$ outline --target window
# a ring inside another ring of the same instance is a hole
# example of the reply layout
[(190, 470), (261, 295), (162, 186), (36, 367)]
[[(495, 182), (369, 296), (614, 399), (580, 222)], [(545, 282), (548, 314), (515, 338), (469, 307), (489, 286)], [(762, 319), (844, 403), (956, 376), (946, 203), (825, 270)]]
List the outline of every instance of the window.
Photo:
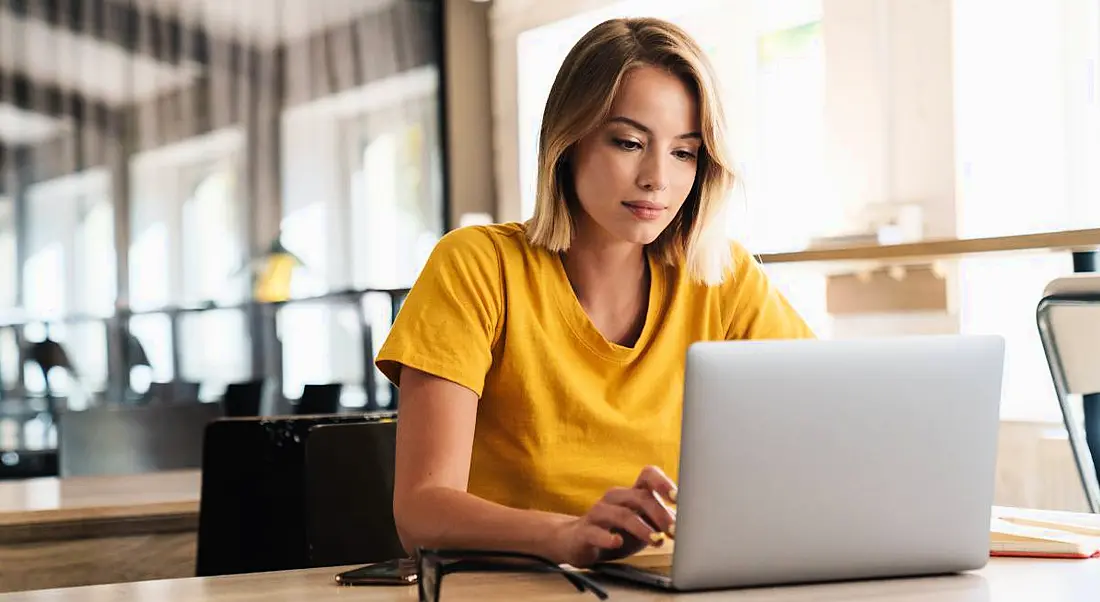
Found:
[(295, 273), (291, 286), (293, 297), (315, 296), (329, 291), (377, 287), (409, 287), (430, 249), (444, 232), (441, 138), (438, 117), (439, 74), (436, 68), (425, 66), (287, 110), (282, 117), (283, 202), (282, 243), (304, 261), (305, 268)]
[[(108, 369), (107, 328), (103, 321), (80, 321), (66, 325), (64, 340), (59, 340), (69, 352), (79, 381), (66, 383), (69, 389), (67, 402), (70, 409), (79, 410), (90, 405), (91, 397), (105, 391), (107, 387)], [(68, 375), (62, 371), (58, 376), (65, 379)]]
[(23, 273), (25, 309), (33, 316), (56, 319), (72, 314), (92, 314), (106, 316), (113, 314), (115, 284), (113, 223), (110, 179), (106, 169), (94, 169), (34, 184), (26, 192), (27, 222), (26, 241), (28, 257)]
[(240, 130), (231, 128), (137, 155), (131, 164), (131, 235), (129, 289), (131, 306), (136, 310), (151, 310), (173, 305), (212, 302), (230, 304), (242, 301), (247, 294), (247, 272), (244, 268), (245, 244), (243, 209), (237, 183), (244, 143)]
[(180, 380), (200, 383), (199, 398), (203, 401), (212, 401), (220, 398), (229, 383), (248, 381), (251, 377), (250, 337), (246, 312), (234, 309), (222, 309), (180, 315)]
[(19, 350), (17, 339), (17, 327), (12, 327), (0, 328), (0, 384), (4, 390), (13, 390), (20, 379)]
[(324, 202), (316, 201), (308, 204), (288, 215), (282, 220), (281, 231), (281, 239), (285, 247), (301, 259), (304, 265), (296, 267), (292, 275), (290, 292), (292, 298), (310, 297), (324, 294), (328, 289), (325, 276), (328, 272), (326, 237), (326, 230), (328, 205)]
[(306, 302), (282, 307), (277, 314), (279, 338), (283, 346), (283, 395), (289, 399), (299, 399), (306, 384), (344, 383), (341, 399), (342, 405), (353, 407), (362, 406), (365, 402), (365, 392), (362, 387), (364, 379), (363, 343), (358, 312), (354, 304)]
[(25, 299), (24, 306), (29, 315), (40, 318), (61, 318), (66, 310), (66, 272), (63, 243), (55, 241), (45, 245), (29, 256), (24, 267), (24, 289)]
[(182, 300), (189, 304), (213, 301), (224, 303), (234, 303), (242, 301), (245, 295), (243, 284), (248, 282), (247, 275), (243, 273), (243, 237), (235, 188), (235, 172), (232, 164), (222, 164), (201, 175), (190, 196), (184, 200), (182, 208)]
[(138, 366), (130, 371), (131, 388), (142, 394), (152, 382), (169, 382), (176, 378), (200, 384), (199, 398), (206, 401), (219, 397), (227, 383), (251, 379), (250, 335), (246, 314), (237, 310), (212, 310), (197, 314), (183, 313), (175, 317), (157, 310), (174, 305), (236, 304), (248, 299), (249, 274), (246, 263), (246, 221), (238, 183), (245, 140), (239, 128), (229, 128), (137, 155), (132, 162), (130, 277), (130, 304), (141, 313), (130, 320), (131, 332), (144, 348), (151, 366)]
[[(729, 234), (757, 251), (798, 249), (806, 246), (836, 214), (835, 208), (820, 200), (824, 189), (823, 166), (825, 68), (820, 3), (769, 3), (768, 19), (760, 23), (757, 32), (755, 122), (754, 152), (742, 152), (745, 197), (744, 212), (730, 211)], [(799, 215), (801, 219), (791, 220), (790, 215)]]
[(364, 141), (351, 177), (350, 212), (353, 280), (357, 288), (398, 288), (411, 286), (439, 237), (443, 227), (441, 193), (438, 177), (439, 161), (436, 120), (437, 103), (426, 99), (406, 103), (402, 108), (368, 114), (360, 120)]
[(129, 324), (131, 333), (142, 345), (149, 361), (150, 366), (135, 367), (130, 374), (131, 387), (138, 393), (144, 393), (152, 382), (170, 382), (174, 379), (172, 326), (170, 317), (166, 314), (154, 313), (133, 316)]
[(130, 285), (131, 307), (136, 310), (142, 310), (162, 307), (169, 304), (171, 297), (169, 262), (169, 242), (167, 224), (162, 220), (147, 225), (143, 230), (137, 232), (131, 244), (130, 259)]
[(76, 230), (75, 253), (74, 289), (77, 293), (74, 299), (75, 308), (81, 313), (107, 317), (114, 314), (116, 289), (116, 262), (112, 200), (108, 197), (97, 195), (81, 198), (81, 216)]
[[(438, 116), (439, 73), (433, 66), (410, 71), (286, 111), (283, 117), (283, 219), (281, 225), (281, 242), (305, 264), (292, 275), (291, 297), (301, 299), (349, 289), (410, 287), (444, 229), (441, 143)], [(364, 355), (366, 335), (378, 343), (376, 326), (383, 330), (389, 326), (375, 323), (371, 304), (361, 308), (347, 301), (320, 302), (289, 303), (278, 311), (278, 330), (283, 352), (283, 395), (297, 399), (307, 383), (344, 383), (341, 403), (350, 408), (364, 405), (368, 397), (363, 385), (370, 362)], [(366, 311), (370, 332), (362, 331), (362, 311)]]
[(12, 199), (0, 195), (0, 310), (15, 307), (17, 302), (17, 286), (19, 277), (17, 261), (17, 242), (15, 224), (14, 204)]

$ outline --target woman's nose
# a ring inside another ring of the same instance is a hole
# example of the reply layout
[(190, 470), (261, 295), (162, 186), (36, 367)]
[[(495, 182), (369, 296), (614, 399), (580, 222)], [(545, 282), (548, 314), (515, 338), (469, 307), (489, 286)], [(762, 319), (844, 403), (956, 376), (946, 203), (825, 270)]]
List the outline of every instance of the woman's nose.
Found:
[(667, 187), (668, 183), (665, 175), (666, 171), (660, 158), (651, 158), (644, 161), (636, 183), (644, 190), (651, 192), (664, 191)]

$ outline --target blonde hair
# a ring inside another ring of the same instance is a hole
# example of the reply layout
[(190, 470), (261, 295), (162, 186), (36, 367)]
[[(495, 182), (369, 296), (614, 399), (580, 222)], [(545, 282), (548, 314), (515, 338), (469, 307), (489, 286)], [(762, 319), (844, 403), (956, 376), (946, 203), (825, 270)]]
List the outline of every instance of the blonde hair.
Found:
[(654, 18), (624, 18), (605, 21), (587, 32), (570, 50), (556, 76), (544, 110), (539, 143), (537, 192), (535, 212), (527, 227), (529, 242), (552, 252), (568, 251), (574, 234), (573, 213), (578, 207), (568, 158), (575, 145), (605, 121), (626, 73), (640, 66), (660, 67), (681, 78), (697, 97), (702, 138), (694, 184), (677, 216), (649, 247), (659, 262), (672, 266), (685, 265), (693, 280), (714, 285), (723, 279), (733, 260), (722, 225), (726, 195), (735, 179), (725, 152), (723, 113), (711, 68), (700, 46), (679, 26)]

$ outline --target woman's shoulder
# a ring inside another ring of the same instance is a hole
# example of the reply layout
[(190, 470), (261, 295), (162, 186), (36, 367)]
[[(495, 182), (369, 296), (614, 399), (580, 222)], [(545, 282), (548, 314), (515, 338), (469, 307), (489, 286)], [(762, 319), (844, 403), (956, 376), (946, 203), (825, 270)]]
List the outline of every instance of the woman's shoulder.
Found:
[(513, 252), (518, 247), (527, 243), (523, 224), (514, 222), (463, 226), (446, 232), (436, 244), (435, 253), (457, 253), (461, 255), (472, 252), (476, 255), (492, 252), (492, 253)]
[(459, 267), (486, 266), (502, 266), (535, 252), (527, 240), (524, 224), (515, 222), (465, 226), (449, 231), (441, 237), (433, 250), (430, 262), (434, 263)]
[(725, 276), (722, 282), (722, 286), (736, 286), (738, 281), (746, 276), (746, 273), (761, 267), (758, 257), (749, 251), (741, 242), (732, 239), (728, 241), (728, 250), (730, 259)]
[(707, 261), (712, 262), (706, 272), (711, 275), (707, 281), (692, 276), (692, 272), (686, 264), (680, 264), (672, 268), (679, 280), (688, 287), (694, 289), (696, 294), (712, 294), (722, 296), (735, 292), (745, 284), (745, 280), (753, 275), (753, 272), (761, 267), (758, 258), (747, 249), (741, 242), (731, 239), (727, 239), (715, 247)]

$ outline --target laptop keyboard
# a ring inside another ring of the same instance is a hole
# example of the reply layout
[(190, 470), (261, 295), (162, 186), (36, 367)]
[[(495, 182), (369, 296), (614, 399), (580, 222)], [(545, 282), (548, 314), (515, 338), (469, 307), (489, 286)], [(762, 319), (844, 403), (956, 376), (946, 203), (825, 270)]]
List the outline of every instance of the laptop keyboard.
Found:
[(640, 570), (661, 576), (666, 577), (671, 577), (671, 573), (672, 565), (660, 565), (658, 566), (646, 566), (640, 569)]
[(672, 568), (672, 554), (649, 554), (631, 557), (620, 561), (619, 562), (636, 570), (661, 576), (670, 577)]

